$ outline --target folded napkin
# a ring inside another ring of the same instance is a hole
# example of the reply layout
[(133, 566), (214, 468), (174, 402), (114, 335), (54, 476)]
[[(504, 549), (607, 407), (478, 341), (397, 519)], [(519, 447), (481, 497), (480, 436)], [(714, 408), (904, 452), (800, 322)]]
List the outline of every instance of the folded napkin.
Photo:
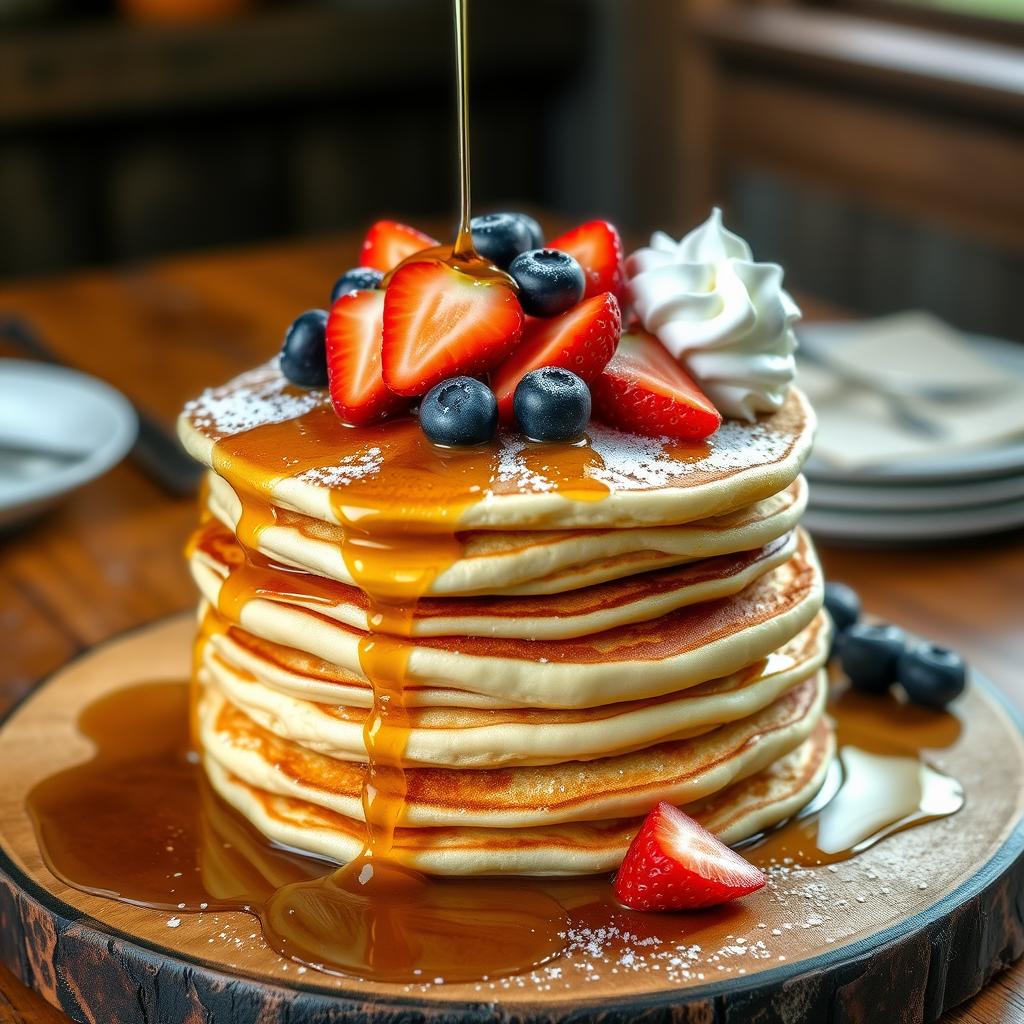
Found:
[[(971, 449), (989, 448), (1024, 435), (1024, 377), (992, 362), (974, 350), (967, 338), (927, 313), (908, 312), (854, 325), (828, 325), (818, 334), (813, 326), (805, 328), (806, 352), (798, 358), (797, 382), (811, 399), (820, 420), (814, 451), (817, 458), (847, 469), (887, 465), (920, 458), (935, 458)], [(911, 392), (922, 386), (963, 390), (960, 396), (922, 397)], [(822, 361), (810, 358), (817, 353)]]

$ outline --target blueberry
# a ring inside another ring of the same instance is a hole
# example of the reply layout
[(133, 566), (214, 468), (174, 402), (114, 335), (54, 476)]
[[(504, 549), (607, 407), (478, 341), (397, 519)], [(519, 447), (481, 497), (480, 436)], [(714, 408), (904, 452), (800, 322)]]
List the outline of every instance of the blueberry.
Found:
[(585, 279), (583, 271), (577, 259), (557, 249), (531, 249), (519, 255), (510, 264), (508, 271), (519, 287), (519, 301), (525, 313), (538, 317), (553, 317), (567, 310), (580, 301), (585, 291)]
[(511, 215), (520, 220), (527, 228), (530, 234), (530, 244), (531, 248), (540, 248), (544, 246), (545, 238), (543, 230), (539, 222), (534, 218), (524, 213), (515, 213)]
[(449, 447), (470, 446), (487, 442), (494, 436), (498, 418), (497, 400), (491, 390), (480, 381), (468, 376), (459, 376), (438, 383), (427, 393), (420, 404), (419, 417), (422, 430), (433, 443)]
[(341, 296), (357, 290), (371, 290), (379, 288), (383, 280), (384, 274), (379, 270), (368, 267), (356, 267), (345, 272), (335, 283), (332, 289), (331, 296), (332, 305)]
[(532, 247), (533, 243), (530, 227), (521, 219), (521, 215), (505, 213), (496, 213), (476, 217), (471, 220), (471, 227), (474, 246), (478, 254), (501, 269), (507, 269), (516, 256)]
[(559, 367), (541, 367), (525, 374), (515, 389), (513, 400), (513, 411), (521, 429), (530, 439), (538, 441), (574, 441), (580, 437), (588, 424), (591, 412), (591, 394), (586, 384), (577, 374)]
[(928, 643), (918, 643), (907, 648), (900, 658), (897, 668), (898, 679), (912, 702), (932, 708), (944, 708), (964, 691), (966, 683), (966, 665), (961, 656), (950, 650)]
[(897, 626), (855, 623), (844, 633), (839, 649), (840, 663), (854, 688), (865, 692), (884, 693), (897, 678), (897, 664), (907, 645), (905, 633)]
[(825, 584), (824, 606), (833, 623), (832, 645), (830, 651), (830, 657), (835, 653), (838, 641), (848, 629), (859, 621), (861, 612), (861, 603), (858, 594), (849, 586), (840, 582), (829, 582)]
[(325, 310), (310, 310), (303, 313), (291, 324), (286, 333), (280, 359), (280, 368), (285, 377), (293, 384), (306, 388), (324, 387), (328, 383), (325, 340), (325, 332), (328, 315)]

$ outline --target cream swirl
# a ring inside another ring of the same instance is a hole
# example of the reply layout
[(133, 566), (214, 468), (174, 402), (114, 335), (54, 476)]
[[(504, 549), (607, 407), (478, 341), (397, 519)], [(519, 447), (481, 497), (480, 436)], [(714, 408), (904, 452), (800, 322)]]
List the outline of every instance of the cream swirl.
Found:
[(679, 359), (723, 415), (752, 421), (758, 412), (771, 412), (781, 407), (795, 374), (796, 339), (792, 328), (801, 311), (782, 285), (783, 271), (779, 264), (754, 262), (749, 244), (723, 227), (721, 211), (716, 207), (706, 222), (677, 242), (661, 231), (653, 234), (650, 246), (634, 252), (626, 262), (630, 297), (635, 311), (646, 330), (657, 336), (675, 357)]

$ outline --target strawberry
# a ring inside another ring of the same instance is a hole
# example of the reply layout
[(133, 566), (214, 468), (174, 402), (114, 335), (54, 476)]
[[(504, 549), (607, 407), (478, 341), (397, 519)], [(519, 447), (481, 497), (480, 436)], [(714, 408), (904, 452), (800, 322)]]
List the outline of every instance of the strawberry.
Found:
[(555, 366), (571, 370), (589, 384), (597, 376), (612, 357), (621, 335), (621, 312), (617, 299), (610, 293), (603, 293), (580, 303), (554, 318), (527, 318), (522, 341), (509, 358), (494, 371), (491, 382), (499, 407), (499, 414), (504, 422), (511, 423), (513, 419), (513, 397), (517, 384), (528, 371), (546, 366)]
[(625, 279), (623, 248), (618, 231), (607, 221), (595, 220), (584, 224), (547, 243), (547, 247), (567, 252), (579, 262), (584, 272), (586, 283), (584, 299), (605, 292), (611, 292), (620, 302), (624, 295)]
[(360, 257), (360, 266), (373, 268), (387, 273), (408, 257), (416, 253), (439, 244), (436, 240), (412, 227), (390, 220), (381, 220), (372, 225), (368, 232), (363, 244)]
[(699, 909), (724, 903), (749, 894), (763, 887), (767, 880), (763, 873), (680, 810), (666, 802), (660, 802), (647, 816), (624, 858), (615, 879), (615, 891), (620, 902), (636, 910), (653, 911)]
[(352, 425), (363, 425), (378, 421), (403, 409), (407, 403), (385, 386), (381, 371), (381, 359), (384, 292), (364, 289), (343, 295), (334, 304), (328, 317), (326, 329), (326, 347), (329, 389), (335, 410), (343, 421)]
[(642, 333), (624, 334), (613, 357), (601, 374), (591, 385), (595, 413), (605, 422), (625, 430), (657, 436), (666, 436), (682, 440), (700, 440), (714, 433), (721, 423), (721, 415), (679, 364), (654, 336)]
[(501, 282), (478, 280), (454, 268), (435, 261), (413, 262), (397, 270), (385, 292), (383, 334), (383, 377), (393, 392), (408, 396), (420, 395), (450, 376), (479, 374), (502, 361), (520, 340), (524, 317), (513, 288)]

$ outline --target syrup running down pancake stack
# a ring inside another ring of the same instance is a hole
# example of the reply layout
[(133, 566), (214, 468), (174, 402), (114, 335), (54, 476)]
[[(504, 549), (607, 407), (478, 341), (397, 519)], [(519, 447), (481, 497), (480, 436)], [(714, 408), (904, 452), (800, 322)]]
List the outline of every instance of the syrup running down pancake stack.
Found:
[(644, 815), (661, 799), (677, 805), (731, 844), (791, 817), (818, 791), (833, 752), (823, 671), (830, 633), (822, 614), (822, 577), (811, 542), (798, 526), (807, 495), (799, 470), (810, 449), (814, 414), (794, 388), (778, 410), (748, 422), (728, 418), (708, 440), (690, 444), (590, 423), (584, 444), (538, 444), (504, 428), (488, 446), (439, 449), (408, 416), (367, 427), (346, 427), (336, 417), (327, 392), (291, 387), (274, 362), (203, 394), (181, 415), (180, 434), (189, 451), (210, 468), (203, 520), (189, 547), (190, 566), (201, 593), (193, 724), (208, 779), (216, 791), (270, 839), (344, 863), (371, 846), (391, 861), (432, 874), (580, 874), (617, 868)]

